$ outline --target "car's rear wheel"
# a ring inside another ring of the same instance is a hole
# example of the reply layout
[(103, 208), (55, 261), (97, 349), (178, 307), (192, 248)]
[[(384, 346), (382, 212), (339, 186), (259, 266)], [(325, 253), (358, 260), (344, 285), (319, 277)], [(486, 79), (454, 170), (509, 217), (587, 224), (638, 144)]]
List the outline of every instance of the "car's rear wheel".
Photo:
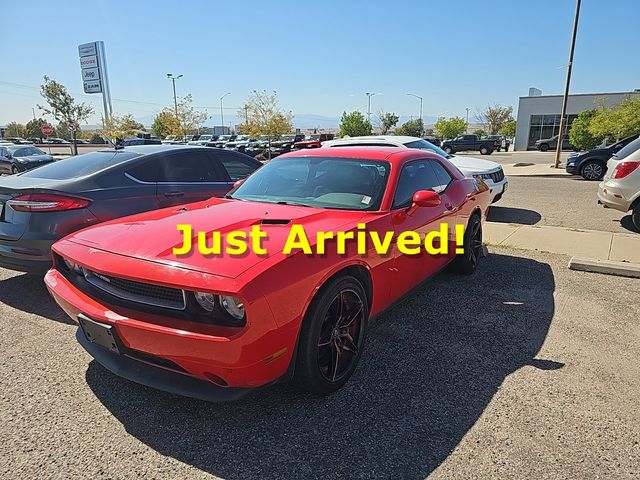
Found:
[(640, 232), (640, 201), (638, 202), (637, 202), (633, 208), (632, 213), (632, 221), (634, 225), (638, 232)]
[(15, 174), (19, 173), (18, 169), (17, 168), (14, 164), (11, 168), (11, 174), (15, 175)]
[(599, 180), (603, 177), (605, 173), (605, 169), (603, 164), (598, 161), (592, 160), (587, 162), (582, 166), (581, 173), (582, 177), (586, 180)]
[(450, 146), (445, 146), (443, 149), (446, 153), (451, 154), (453, 150), (452, 149)]
[(539, 146), (540, 151), (545, 152), (549, 150), (549, 145), (545, 143), (544, 143)]
[(480, 149), (480, 153), (483, 155), (487, 155), (490, 154), (490, 149), (487, 147), (481, 147)]
[(294, 377), (294, 382), (303, 389), (314, 393), (323, 394), (331, 393), (342, 387), (354, 372), (360, 357), (364, 343), (368, 316), (368, 303), (364, 288), (358, 280), (351, 276), (343, 276), (332, 280), (321, 289), (312, 302), (306, 315), (300, 332), (298, 352)]
[(476, 213), (471, 218), (465, 232), (463, 248), (464, 252), (458, 255), (451, 264), (451, 270), (457, 273), (468, 275), (474, 273), (477, 268), (478, 262), (482, 252), (482, 225), (479, 217)]

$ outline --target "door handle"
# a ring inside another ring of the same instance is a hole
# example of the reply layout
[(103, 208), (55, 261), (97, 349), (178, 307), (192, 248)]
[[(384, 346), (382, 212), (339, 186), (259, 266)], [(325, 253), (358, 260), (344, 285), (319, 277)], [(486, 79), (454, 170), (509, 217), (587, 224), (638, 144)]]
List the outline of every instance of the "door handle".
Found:
[(448, 211), (453, 212), (457, 211), (458, 208), (453, 206), (451, 203), (445, 203), (445, 207)]
[(175, 198), (184, 196), (184, 192), (176, 191), (172, 192), (168, 192), (164, 193), (164, 196), (167, 198)]

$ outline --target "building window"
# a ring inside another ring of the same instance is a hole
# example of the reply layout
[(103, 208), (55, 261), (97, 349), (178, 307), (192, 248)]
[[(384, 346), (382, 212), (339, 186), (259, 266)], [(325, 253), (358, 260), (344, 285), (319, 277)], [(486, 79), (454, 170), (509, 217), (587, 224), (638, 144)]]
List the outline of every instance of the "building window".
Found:
[[(530, 127), (527, 148), (530, 149), (534, 149), (537, 140), (550, 138), (558, 134), (560, 125), (560, 114), (546, 114), (542, 115), (531, 115), (530, 120)], [(567, 115), (567, 125), (565, 131), (567, 133), (573, 121), (578, 116), (574, 114)]]

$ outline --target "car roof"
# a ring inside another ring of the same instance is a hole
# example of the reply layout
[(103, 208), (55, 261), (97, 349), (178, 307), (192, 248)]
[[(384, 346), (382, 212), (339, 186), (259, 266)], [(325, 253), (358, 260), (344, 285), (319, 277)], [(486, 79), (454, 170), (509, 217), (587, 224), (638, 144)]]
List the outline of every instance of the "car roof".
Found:
[(420, 137), (396, 135), (371, 135), (369, 136), (343, 137), (343, 138), (331, 140), (323, 143), (323, 145), (333, 145), (359, 143), (385, 142), (397, 145), (403, 145), (407, 143), (422, 140)]
[[(127, 146), (122, 149), (128, 152), (136, 153), (140, 155), (145, 155), (168, 151), (191, 150), (198, 150), (209, 149), (206, 147), (195, 145), (181, 145), (159, 144), (151, 144), (149, 145), (135, 145)], [(115, 151), (112, 149), (100, 150), (103, 151)]]
[(372, 160), (387, 161), (391, 163), (399, 163), (416, 158), (441, 158), (436, 154), (427, 150), (423, 150), (409, 149), (405, 147), (349, 146), (341, 147), (299, 150), (279, 156), (276, 160), (281, 158), (300, 157), (320, 157), (343, 158), (354, 158)]

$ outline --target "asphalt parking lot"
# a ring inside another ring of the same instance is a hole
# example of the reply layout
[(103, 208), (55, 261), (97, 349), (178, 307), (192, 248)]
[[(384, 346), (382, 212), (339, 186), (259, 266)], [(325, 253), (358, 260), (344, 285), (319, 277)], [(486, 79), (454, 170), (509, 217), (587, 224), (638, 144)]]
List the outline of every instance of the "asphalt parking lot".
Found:
[(631, 220), (631, 215), (612, 209), (606, 209), (597, 204), (598, 181), (588, 181), (576, 176), (509, 176), (509, 189), (502, 199), (491, 207), (489, 221), (533, 225), (546, 225), (624, 233), (638, 233)]
[(640, 330), (637, 312), (640, 281), (567, 270), (565, 256), (493, 248), (473, 277), (459, 277), (444, 273), (425, 283), (372, 324), (361, 364), (346, 388), (327, 398), (314, 398), (286, 386), (274, 386), (232, 404), (209, 404), (166, 394), (122, 380), (97, 365), (74, 341), (75, 329), (50, 299), (40, 279), (0, 269), (0, 403), (0, 477), (5, 478), (306, 478), (453, 478), (637, 478), (640, 471), (640, 414), (637, 408), (640, 388)]

